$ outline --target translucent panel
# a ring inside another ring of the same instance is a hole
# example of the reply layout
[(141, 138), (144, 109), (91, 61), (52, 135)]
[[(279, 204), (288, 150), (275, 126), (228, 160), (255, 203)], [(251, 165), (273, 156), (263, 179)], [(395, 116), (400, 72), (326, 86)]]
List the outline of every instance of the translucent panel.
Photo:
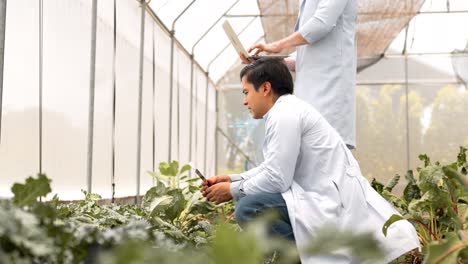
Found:
[(8, 2), (7, 8), (5, 40), (3, 92), (0, 155), (0, 170), (3, 174), (0, 178), (0, 197), (11, 196), (10, 188), (14, 182), (21, 181), (28, 176), (37, 174), (39, 167), (38, 96), (38, 76), (39, 68), (38, 57), (39, 51), (38, 46), (39, 40), (38, 33), (39, 9), (37, 1), (33, 3), (26, 0)]
[(205, 169), (205, 164), (204, 157), (206, 149), (205, 126), (206, 126), (205, 109), (205, 99), (207, 82), (204, 74), (199, 72), (196, 77), (195, 86), (195, 92), (197, 96), (194, 105), (195, 117), (196, 115), (194, 126), (195, 134), (196, 132), (194, 143), (194, 152), (193, 161), (196, 167), (201, 169)]
[[(455, 75), (451, 56), (441, 55), (410, 55), (407, 60), (408, 82), (412, 83), (443, 82), (456, 82), (457, 80)], [(405, 82), (405, 56), (400, 55), (383, 58), (374, 65), (360, 72), (357, 77), (357, 82), (360, 84), (385, 83), (398, 83), (400, 84)]]
[(209, 175), (215, 175), (215, 149), (216, 127), (216, 109), (215, 105), (216, 91), (214, 87), (211, 82), (208, 91), (209, 92), (208, 99), (208, 112), (207, 137), (206, 152), (207, 150), (206, 157), (206, 164), (207, 169), (206, 170)]
[[(219, 114), (220, 126), (233, 143), (237, 145), (252, 162), (259, 165), (263, 159), (261, 148), (264, 135), (264, 124), (263, 120), (257, 120), (253, 119), (247, 110), (242, 104), (243, 96), (240, 89), (225, 89), (220, 91), (219, 98), (220, 108), (225, 110)], [(243, 163), (244, 160), (236, 160), (237, 153), (233, 151), (228, 153), (226, 159), (229, 160), (230, 168), (241, 166), (242, 168), (244, 164), (238, 164), (237, 162)]]
[(153, 124), (155, 99), (153, 98), (156, 86), (155, 71), (153, 69), (153, 51), (156, 58), (156, 47), (153, 46), (156, 40), (155, 32), (154, 31), (155, 23), (147, 13), (145, 19), (144, 51), (143, 78), (142, 103), (142, 116), (141, 139), (141, 153), (140, 176), (140, 194), (143, 195), (147, 190), (153, 186), (153, 177), (147, 171), (154, 171), (158, 166), (155, 159), (153, 151), (153, 141), (154, 143), (153, 135), (154, 129)]
[(450, 84), (423, 84), (410, 86), (410, 96), (409, 113), (412, 118), (410, 124), (410, 151), (410, 167), (414, 168), (421, 166), (421, 162), (418, 158), (419, 153), (425, 153), (430, 157), (432, 161), (439, 161), (446, 163), (455, 161), (460, 146), (468, 146), (468, 135), (465, 128), (468, 127), (468, 120), (467, 116), (468, 110), (468, 93), (465, 88), (458, 85)]
[(389, 58), (383, 58), (373, 65), (367, 68), (360, 72), (357, 76), (357, 84), (376, 83), (392, 83), (396, 82), (400, 83), (405, 81), (405, 64), (404, 57), (391, 57)]
[(116, 71), (116, 122), (115, 145), (115, 182), (116, 180), (115, 194), (117, 197), (135, 195), (136, 191), (136, 169), (138, 109), (138, 84), (140, 25), (140, 19), (138, 14), (141, 14), (139, 7), (131, 0), (118, 1), (117, 16), (117, 29), (122, 38), (117, 38)]
[[(455, 49), (462, 50), (465, 48), (468, 42), (468, 33), (466, 25), (468, 24), (468, 13), (433, 14), (419, 14), (412, 19), (409, 26), (407, 42), (407, 53), (437, 53), (444, 52), (448, 53), (454, 51)], [(402, 52), (403, 45), (405, 37), (405, 30), (404, 28), (390, 46), (389, 53)], [(442, 39), (445, 41), (440, 41)]]
[(163, 1), (155, 1), (153, 2), (151, 1), (150, 5), (154, 11), (163, 22), (169, 29), (171, 29), (171, 25), (172, 23), (175, 19), (193, 0), (181, 0), (177, 1), (165, 0)]
[(168, 135), (169, 123), (169, 111), (170, 105), (169, 100), (170, 72), (169, 68), (170, 62), (170, 44), (171, 42), (169, 36), (162, 30), (158, 27), (155, 27), (155, 54), (156, 60), (155, 65), (156, 69), (155, 82), (155, 100), (154, 104), (155, 122), (155, 136), (156, 140), (155, 144), (156, 154), (156, 164), (162, 161), (168, 161), (169, 133)]
[(455, 13), (451, 14), (420, 14), (411, 20), (409, 36), (408, 51), (410, 53), (439, 52), (451, 52), (455, 49), (463, 50), (468, 42), (468, 28), (465, 26), (468, 25), (468, 13)]
[(407, 168), (406, 159), (406, 116), (405, 87), (401, 85), (381, 85), (377, 86), (365, 85), (359, 85), (356, 90), (357, 100), (357, 149), (353, 153), (359, 162), (362, 171), (365, 177), (370, 180), (376, 178), (381, 181), (386, 182), (397, 173), (404, 174)]
[(43, 77), (44, 93), (43, 97), (44, 101), (43, 148), (43, 170), (52, 180), (52, 189), (60, 192), (62, 200), (80, 195), (80, 190), (87, 187), (86, 179), (88, 118), (90, 75), (91, 11), (90, 5), (85, 5), (75, 1), (66, 1), (54, 0), (52, 1), (44, 1), (44, 64)]
[(436, 55), (428, 55), (426, 56), (416, 56), (408, 58), (408, 73), (410, 82), (428, 83), (435, 82), (456, 82), (457, 80), (455, 76), (453, 67), (452, 66), (452, 56)]
[(189, 143), (189, 135), (190, 113), (190, 100), (191, 66), (190, 58), (182, 51), (178, 50), (175, 57), (174, 74), (174, 101), (173, 108), (174, 114), (173, 118), (174, 122), (173, 133), (174, 140), (173, 145), (175, 149), (175, 154), (174, 159), (176, 159), (182, 164), (189, 163), (189, 157), (188, 153)]
[[(202, 1), (196, 1), (190, 8), (178, 21), (176, 27), (176, 36), (186, 48), (190, 51), (195, 42), (236, 2), (236, 0), (219, 1), (215, 0), (204, 0)], [(219, 35), (221, 28), (221, 24), (218, 24), (216, 28), (213, 28), (211, 32), (208, 33), (211, 35)], [(219, 48), (220, 43), (215, 42), (211, 44), (216, 44)], [(253, 7), (257, 4), (253, 3)], [(207, 16), (207, 11), (210, 14)]]
[(102, 18), (97, 20), (96, 47), (96, 69), (95, 98), (93, 154), (92, 188), (92, 192), (98, 193), (104, 197), (109, 198), (112, 194), (111, 178), (112, 176), (112, 134), (113, 94), (113, 85), (112, 80), (113, 70), (112, 66), (113, 58), (113, 33), (114, 29), (113, 20), (113, 1), (98, 1), (98, 16)]
[[(175, 36), (190, 53), (198, 40), (199, 42), (194, 50), (195, 57), (205, 70), (212, 61), (224, 48), (229, 42), (221, 26), (225, 19), (221, 19), (211, 30), (207, 32), (210, 28), (225, 12), (229, 11), (228, 14), (259, 14), (258, 3), (246, 0), (240, 0), (220, 1), (210, 0), (208, 1), (195, 1), (180, 18), (177, 22), (175, 28)], [(161, 1), (159, 2), (151, 2), (150, 5), (155, 12), (168, 28), (172, 30), (172, 24), (174, 20), (192, 1)], [(216, 81), (236, 62), (238, 62), (238, 56), (234, 51), (229, 51), (229, 55), (218, 58), (209, 69), (211, 78)], [(250, 33), (246, 32), (242, 41), (247, 48), (260, 38), (263, 34), (263, 29), (258, 18), (249, 28)], [(237, 32), (251, 21), (253, 17), (230, 17), (229, 19)], [(209, 16), (206, 15), (209, 9)], [(203, 36), (207, 31), (206, 36)]]

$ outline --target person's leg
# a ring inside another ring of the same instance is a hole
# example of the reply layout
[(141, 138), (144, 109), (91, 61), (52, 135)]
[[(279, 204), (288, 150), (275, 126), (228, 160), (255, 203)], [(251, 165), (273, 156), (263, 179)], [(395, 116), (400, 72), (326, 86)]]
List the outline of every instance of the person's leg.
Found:
[(278, 213), (279, 218), (274, 221), (270, 227), (270, 231), (272, 235), (281, 237), (293, 241), (295, 240), (290, 221), (287, 209), (286, 204), (281, 194), (261, 193), (262, 194), (248, 195), (242, 198), (237, 202), (236, 207), (235, 218), (238, 224), (243, 227), (249, 222), (269, 210), (273, 210)]

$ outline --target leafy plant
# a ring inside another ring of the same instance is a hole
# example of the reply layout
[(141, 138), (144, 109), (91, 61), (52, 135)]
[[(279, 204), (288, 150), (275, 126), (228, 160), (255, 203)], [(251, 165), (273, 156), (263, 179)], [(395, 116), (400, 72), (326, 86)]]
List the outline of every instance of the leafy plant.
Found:
[[(463, 238), (459, 238), (456, 234), (467, 230), (468, 224), (467, 220), (468, 196), (466, 192), (466, 177), (467, 171), (466, 148), (460, 146), (460, 151), (457, 157), (457, 161), (443, 166), (438, 162), (432, 163), (429, 157), (423, 154), (418, 157), (425, 163), (423, 167), (417, 169), (419, 179), (415, 178), (412, 171), (408, 171), (406, 178), (408, 182), (401, 198), (391, 193), (391, 188), (383, 188), (381, 183), (373, 181), (373, 187), (398, 209), (402, 216), (396, 215), (391, 216), (382, 228), (385, 235), (389, 226), (395, 222), (406, 218), (415, 225), (421, 243), (423, 247), (423, 252), (426, 256), (425, 263), (456, 263), (452, 260), (468, 261), (468, 242)], [(391, 181), (391, 186), (395, 186), (395, 182), (399, 179), (398, 175)]]
[[(60, 203), (57, 195), (49, 202), (41, 202), (37, 199), (50, 193), (50, 180), (44, 175), (28, 178), (25, 184), (14, 184), (14, 202), (7, 200), (0, 200), (0, 263), (146, 263), (150, 262), (169, 263), (188, 260), (192, 263), (241, 263), (257, 263), (266, 258), (265, 263), (290, 263), (298, 258), (294, 244), (267, 236), (266, 227), (268, 219), (260, 219), (254, 222), (246, 232), (239, 232), (239, 228), (232, 219), (234, 206), (230, 203), (215, 205), (206, 201), (201, 196), (199, 190), (199, 178), (191, 179), (187, 174), (190, 168), (184, 165), (180, 170), (177, 162), (159, 164), (161, 169), (157, 174), (155, 185), (144, 195), (141, 205), (126, 205), (120, 204), (100, 205), (101, 196), (83, 191), (84, 199), (73, 203)], [(317, 255), (327, 248), (314, 251)], [(336, 238), (344, 238), (335, 232)]]

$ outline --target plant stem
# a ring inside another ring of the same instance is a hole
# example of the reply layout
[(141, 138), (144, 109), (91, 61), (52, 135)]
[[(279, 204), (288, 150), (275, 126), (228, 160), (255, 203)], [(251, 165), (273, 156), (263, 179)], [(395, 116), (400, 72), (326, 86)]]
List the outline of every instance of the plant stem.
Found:
[(421, 224), (425, 229), (429, 231), (430, 235), (435, 239), (433, 240), (439, 240), (437, 236), (432, 232), (428, 226), (419, 220), (414, 218), (409, 218), (406, 220), (411, 221)]
[(440, 262), (449, 255), (455, 251), (461, 248), (466, 247), (468, 246), (468, 242), (462, 242), (450, 248), (440, 256), (436, 259), (434, 260), (433, 264), (436, 264)]

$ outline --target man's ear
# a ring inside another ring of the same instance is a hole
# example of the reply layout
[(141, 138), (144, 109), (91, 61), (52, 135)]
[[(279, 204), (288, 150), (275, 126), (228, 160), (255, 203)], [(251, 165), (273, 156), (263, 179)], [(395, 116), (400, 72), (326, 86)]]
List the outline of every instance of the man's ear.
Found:
[(264, 93), (263, 91), (264, 96), (266, 96), (272, 94), (272, 92), (271, 83), (267, 81), (267, 82), (264, 83)]

